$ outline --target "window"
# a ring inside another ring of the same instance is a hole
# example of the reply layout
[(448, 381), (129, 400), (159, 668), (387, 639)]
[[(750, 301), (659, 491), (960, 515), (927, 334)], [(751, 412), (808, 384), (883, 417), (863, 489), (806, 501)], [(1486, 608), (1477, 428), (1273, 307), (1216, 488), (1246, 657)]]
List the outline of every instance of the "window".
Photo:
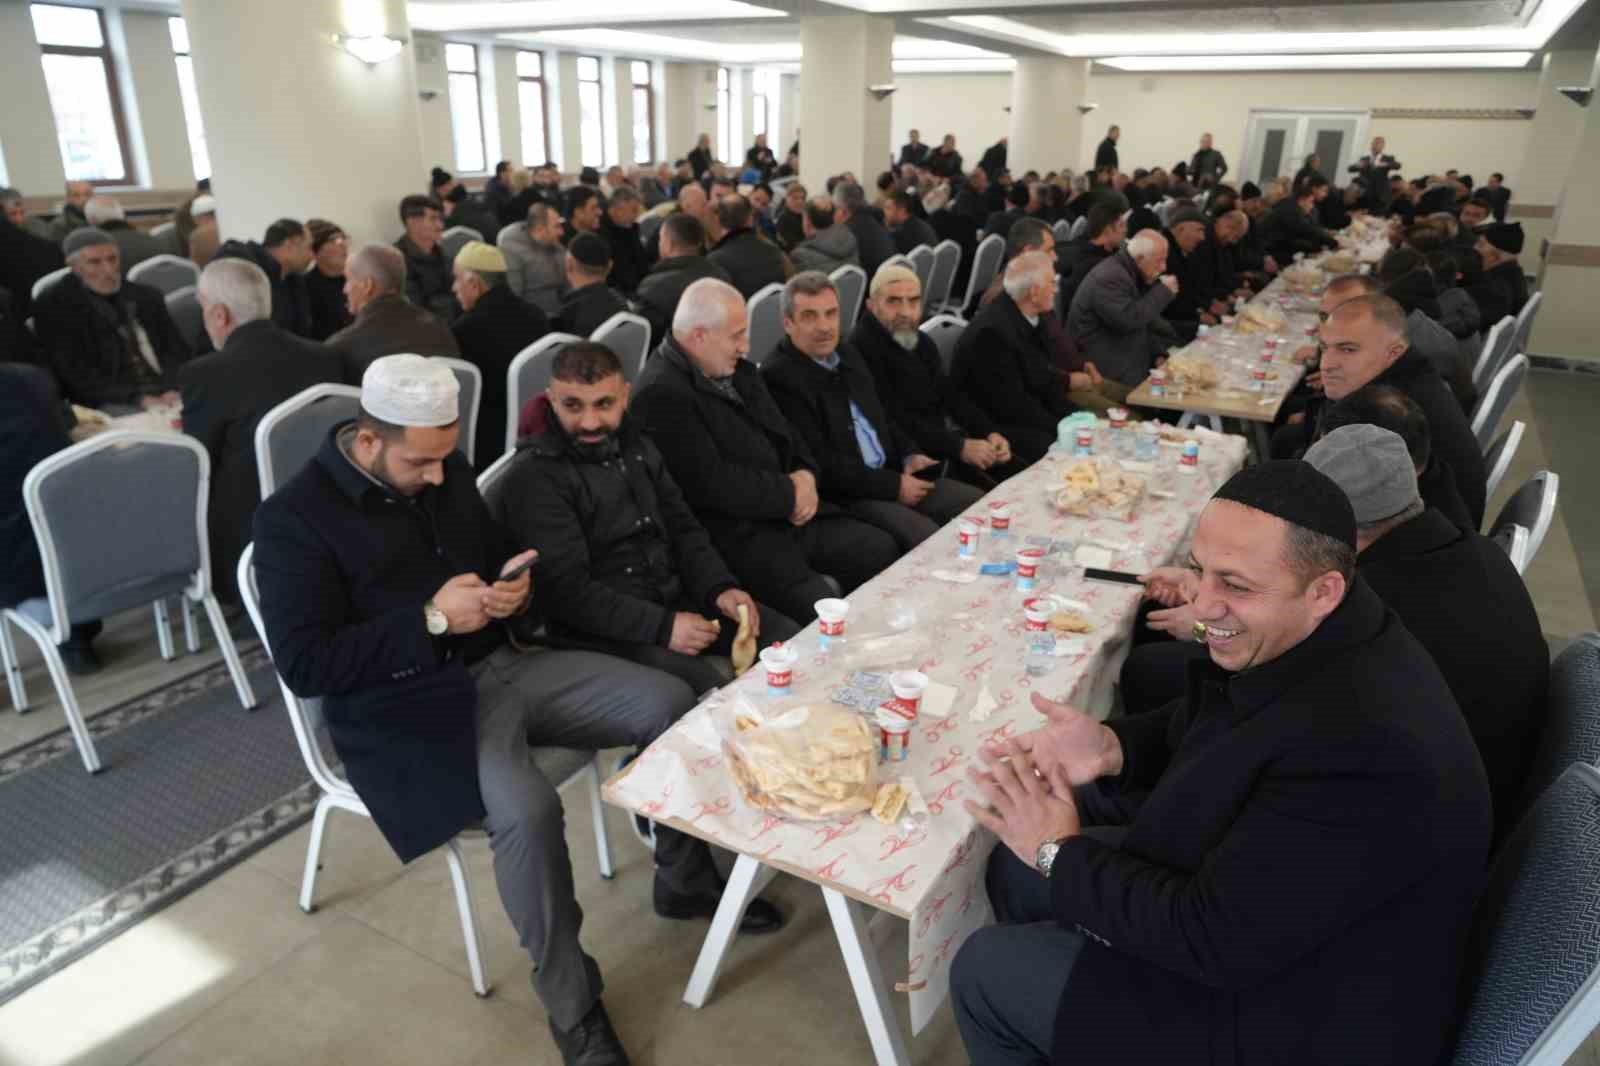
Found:
[(210, 178), (211, 171), (206, 140), (195, 81), (189, 40), (185, 20), (181, 17), (168, 18), (169, 31), (174, 51), (181, 97), (191, 152), (194, 173), (197, 181)]
[(776, 108), (776, 75), (770, 70), (759, 70), (754, 73), (753, 84), (751, 127), (752, 136), (772, 133), (775, 122), (773, 118)]
[(632, 86), (633, 160), (635, 164), (647, 164), (655, 160), (654, 129), (654, 99), (651, 79), (652, 71), (650, 62), (630, 61), (631, 82)]
[(445, 48), (456, 167), (460, 172), (481, 173), (487, 169), (476, 47), (470, 44), (446, 43)]
[(580, 121), (581, 165), (588, 167), (602, 167), (604, 160), (604, 130), (600, 60), (591, 56), (578, 56), (577, 62)]
[(522, 163), (526, 166), (542, 166), (550, 160), (549, 135), (546, 106), (547, 94), (542, 72), (543, 56), (538, 52), (517, 51), (516, 58), (521, 126)]
[(125, 129), (101, 10), (34, 3), (30, 9), (57, 131), (66, 179), (111, 184), (133, 180)]
[(717, 157), (724, 162), (732, 157), (733, 149), (732, 138), (730, 76), (728, 68), (720, 67), (717, 74), (717, 94), (716, 105), (718, 126)]

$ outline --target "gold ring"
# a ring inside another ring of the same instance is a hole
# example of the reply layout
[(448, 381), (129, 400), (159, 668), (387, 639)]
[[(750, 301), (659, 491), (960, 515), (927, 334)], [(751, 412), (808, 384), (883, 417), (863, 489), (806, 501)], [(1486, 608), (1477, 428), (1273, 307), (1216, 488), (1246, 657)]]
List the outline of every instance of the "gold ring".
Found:
[(1192, 626), (1192, 635), (1197, 642), (1204, 642), (1207, 635), (1207, 627), (1205, 623), (1200, 621), (1195, 621)]

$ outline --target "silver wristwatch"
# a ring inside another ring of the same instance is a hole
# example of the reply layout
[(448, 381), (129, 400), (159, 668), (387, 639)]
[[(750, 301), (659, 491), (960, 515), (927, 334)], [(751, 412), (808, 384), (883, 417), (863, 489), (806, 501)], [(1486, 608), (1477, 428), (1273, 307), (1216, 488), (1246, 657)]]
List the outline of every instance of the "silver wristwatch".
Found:
[(1038, 848), (1036, 854), (1036, 865), (1041, 874), (1048, 879), (1051, 873), (1053, 865), (1059, 850), (1061, 842), (1053, 840), (1042, 843)]
[(449, 621), (444, 612), (435, 605), (433, 601), (429, 600), (424, 604), (423, 611), (425, 619), (427, 632), (432, 636), (437, 637), (445, 635), (448, 631)]

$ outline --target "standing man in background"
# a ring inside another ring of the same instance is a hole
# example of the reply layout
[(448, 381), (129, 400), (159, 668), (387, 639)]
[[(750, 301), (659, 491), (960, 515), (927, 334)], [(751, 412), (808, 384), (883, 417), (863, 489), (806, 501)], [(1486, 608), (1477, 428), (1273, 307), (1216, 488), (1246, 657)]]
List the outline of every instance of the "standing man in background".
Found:
[(1115, 173), (1119, 168), (1119, 162), (1117, 144), (1120, 137), (1120, 126), (1113, 125), (1109, 129), (1107, 135), (1097, 148), (1095, 159), (1095, 166), (1096, 172), (1108, 167)]
[(1205, 178), (1209, 176), (1213, 182), (1220, 182), (1228, 171), (1228, 164), (1220, 151), (1214, 149), (1212, 133), (1207, 132), (1202, 135), (1199, 148), (1190, 163), (1190, 181), (1199, 186), (1203, 186)]

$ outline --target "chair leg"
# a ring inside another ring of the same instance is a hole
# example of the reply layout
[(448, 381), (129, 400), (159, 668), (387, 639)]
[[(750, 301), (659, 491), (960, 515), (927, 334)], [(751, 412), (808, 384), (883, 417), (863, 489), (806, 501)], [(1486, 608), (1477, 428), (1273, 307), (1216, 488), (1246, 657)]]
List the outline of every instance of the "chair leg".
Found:
[(70, 730), (86, 769), (91, 774), (97, 773), (103, 768), (82, 715), (59, 651), (47, 632), (28, 623), (18, 623), (19, 627), (34, 641), (47, 665)]
[(608, 835), (604, 817), (604, 807), (600, 787), (601, 777), (598, 753), (584, 773), (586, 790), (589, 794), (593, 826), (596, 840), (597, 860), (600, 876), (605, 880), (613, 879), (615, 874), (610, 851)]
[(175, 654), (170, 623), (170, 617), (166, 598), (156, 599), (153, 604), (160, 656), (165, 661), (173, 661)]
[(307, 914), (315, 913), (314, 896), (315, 885), (320, 863), (320, 854), (324, 841), (328, 817), (333, 808), (330, 795), (324, 794), (319, 799), (314, 812), (299, 901), (300, 908)]
[(465, 864), (458, 839), (451, 839), (446, 845), (446, 857), (449, 866), (457, 904), (473, 987), (479, 998), (490, 995), (491, 988), (486, 979), (482, 959), (482, 949), (474, 903), (471, 896), (470, 887)]
[(242, 706), (248, 711), (257, 707), (257, 700), (245, 672), (219, 603), (209, 591), (202, 601), (222, 652)]
[(3, 661), (13, 705), (19, 713), (28, 711), (27, 695), (22, 672), (9, 621), (0, 612), (0, 657)]
[(179, 597), (187, 651), (191, 654), (197, 653), (199, 649), (199, 640), (192, 603), (187, 594), (183, 594)]

